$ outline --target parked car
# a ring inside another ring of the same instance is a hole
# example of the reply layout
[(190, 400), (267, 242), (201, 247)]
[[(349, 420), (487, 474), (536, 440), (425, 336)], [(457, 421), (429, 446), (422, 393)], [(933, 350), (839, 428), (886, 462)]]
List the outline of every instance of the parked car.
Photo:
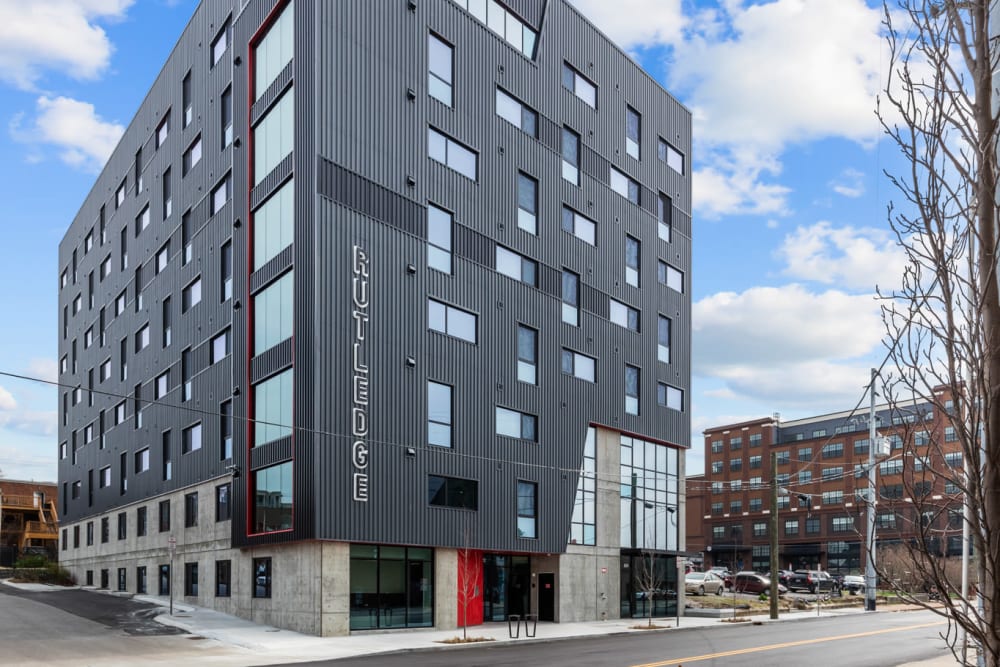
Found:
[(692, 572), (685, 575), (685, 591), (690, 594), (697, 595), (705, 595), (710, 592), (718, 595), (722, 594), (724, 587), (724, 582), (719, 576), (712, 572)]
[(864, 594), (866, 589), (866, 582), (864, 577), (860, 575), (844, 575), (843, 587), (852, 595), (857, 593)]
[[(787, 586), (788, 578), (794, 575), (794, 571), (790, 570), (779, 570), (778, 573), (779, 573), (778, 577), (779, 583)], [(764, 576), (770, 577), (771, 576), (770, 572), (764, 574)]]
[[(734, 586), (736, 592), (757, 594), (770, 592), (771, 582), (769, 577), (759, 574), (751, 572), (740, 572), (735, 575), (734, 580)], [(779, 583), (778, 588), (778, 592), (779, 596), (787, 593), (788, 589)]]
[(839, 587), (836, 581), (826, 572), (819, 570), (796, 570), (788, 579), (787, 588), (792, 591), (803, 590), (813, 593), (828, 593), (839, 592)]

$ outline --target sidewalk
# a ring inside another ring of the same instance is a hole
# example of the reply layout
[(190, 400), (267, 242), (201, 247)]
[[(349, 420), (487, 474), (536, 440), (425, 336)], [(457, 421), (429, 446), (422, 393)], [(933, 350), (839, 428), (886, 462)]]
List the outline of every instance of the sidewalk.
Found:
[[(441, 630), (437, 629), (363, 632), (347, 636), (323, 638), (257, 624), (241, 618), (175, 601), (173, 616), (166, 612), (170, 600), (164, 597), (140, 595), (132, 599), (163, 606), (165, 612), (155, 619), (161, 623), (179, 628), (233, 650), (232, 662), (218, 655), (211, 660), (214, 665), (262, 665), (280, 662), (301, 662), (411, 651), (442, 650), (463, 650), (461, 645), (445, 645), (442, 641), (462, 636), (462, 629)], [(577, 637), (620, 635), (648, 632), (668, 633), (689, 628), (727, 627), (716, 618), (681, 617), (679, 629), (676, 618), (653, 619), (656, 625), (669, 627), (659, 630), (635, 629), (647, 623), (646, 619), (628, 619), (567, 623), (538, 623), (534, 638), (526, 638), (524, 624), (520, 628), (520, 638), (509, 638), (507, 623), (488, 623), (468, 628), (468, 636), (493, 638), (493, 643), (542, 642)], [(817, 618), (816, 611), (783, 612), (778, 620), (772, 621), (767, 614), (749, 617), (751, 623), (780, 623)], [(950, 654), (943, 654), (940, 658), (906, 665), (901, 667), (951, 667), (957, 664)], [(859, 608), (821, 610), (819, 617), (830, 617), (865, 613)], [(5, 584), (26, 590), (66, 590), (62, 588), (38, 584)], [(464, 646), (483, 646), (482, 642)], [(894, 607), (891, 611), (904, 611)]]

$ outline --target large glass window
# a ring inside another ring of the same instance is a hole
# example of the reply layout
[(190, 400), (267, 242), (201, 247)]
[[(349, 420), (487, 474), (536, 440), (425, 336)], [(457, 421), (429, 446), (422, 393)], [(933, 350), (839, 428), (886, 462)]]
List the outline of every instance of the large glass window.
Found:
[(511, 46), (519, 51), (528, 58), (533, 58), (537, 35), (534, 30), (495, 0), (455, 0), (456, 3), (465, 9), (473, 16)]
[(253, 297), (254, 301), (254, 354), (258, 355), (284, 340), (292, 336), (294, 315), (293, 303), (294, 281), (294, 271), (289, 271)]
[(288, 369), (254, 386), (254, 412), (255, 427), (254, 447), (292, 434), (293, 369)]
[(536, 416), (501, 407), (496, 407), (496, 433), (499, 435), (534, 441), (537, 441), (537, 433)]
[(684, 173), (684, 155), (678, 150), (661, 138), (658, 144), (658, 158), (667, 164), (672, 169), (683, 176)]
[(570, 544), (592, 545), (596, 544), (596, 521), (595, 517), (596, 489), (596, 433), (594, 427), (589, 427), (587, 431), (583, 452), (583, 456), (571, 524), (570, 539)]
[(561, 359), (561, 369), (563, 373), (591, 382), (595, 382), (595, 376), (596, 360), (591, 357), (582, 354), (568, 349), (563, 349)]
[(253, 520), (253, 532), (260, 533), (292, 529), (293, 500), (292, 483), (293, 463), (289, 461), (278, 465), (254, 471), (254, 494), (255, 502)]
[(427, 212), (428, 236), (428, 266), (433, 269), (450, 274), (452, 267), (452, 213), (428, 203)]
[(451, 447), (453, 443), (452, 438), (452, 389), (449, 385), (428, 381), (428, 443), (435, 446)]
[(500, 116), (526, 133), (533, 137), (537, 137), (537, 112), (506, 92), (498, 88), (496, 92), (496, 113)]
[(497, 244), (496, 249), (496, 270), (501, 273), (532, 286), (537, 286), (537, 263), (533, 260), (524, 257)]
[(258, 184), (293, 150), (294, 136), (294, 89), (289, 89), (256, 126), (253, 130), (254, 142), (254, 185)]
[(664, 383), (658, 383), (657, 401), (660, 406), (679, 411), (684, 411), (684, 390)]
[(672, 447), (622, 435), (620, 439), (620, 449), (621, 547), (658, 550), (677, 550), (678, 541), (678, 451)]
[(679, 270), (660, 260), (658, 266), (658, 281), (669, 288), (683, 294), (684, 292), (684, 274)]
[(288, 63), (292, 60), (294, 48), (294, 4), (290, 1), (278, 18), (270, 27), (265, 35), (258, 43), (255, 48), (255, 79), (254, 86), (255, 99), (259, 99)]
[(453, 64), (453, 47), (434, 34), (429, 34), (428, 39), (428, 91), (430, 95), (448, 106), (452, 106)]
[(521, 538), (536, 538), (538, 534), (537, 483), (518, 480), (517, 485), (517, 536)]
[(464, 145), (433, 128), (429, 128), (428, 141), (428, 153), (430, 158), (447, 166), (472, 180), (477, 180), (477, 153)]
[(477, 319), (475, 315), (462, 310), (431, 299), (428, 299), (429, 329), (465, 340), (472, 343), (476, 342)]
[(562, 229), (591, 245), (595, 245), (596, 227), (596, 223), (588, 218), (568, 207), (563, 206)]
[(428, 501), (430, 505), (435, 506), (474, 510), (478, 510), (478, 484), (476, 480), (471, 480), (433, 475), (428, 475)]
[(434, 562), (432, 548), (422, 548), (352, 544), (350, 568), (350, 630), (404, 627), (429, 627), (433, 625)]
[(564, 62), (562, 73), (562, 81), (563, 87), (571, 91), (579, 98), (596, 110), (596, 100), (597, 90), (595, 85), (567, 63)]
[(286, 247), (292, 244), (294, 236), (294, 181), (289, 180), (261, 206), (253, 214), (253, 241), (254, 271), (259, 269)]
[(638, 182), (611, 166), (609, 177), (611, 189), (627, 199), (634, 204), (640, 205), (640, 187)]
[(609, 299), (609, 319), (615, 324), (631, 331), (639, 331), (639, 311), (614, 299)]

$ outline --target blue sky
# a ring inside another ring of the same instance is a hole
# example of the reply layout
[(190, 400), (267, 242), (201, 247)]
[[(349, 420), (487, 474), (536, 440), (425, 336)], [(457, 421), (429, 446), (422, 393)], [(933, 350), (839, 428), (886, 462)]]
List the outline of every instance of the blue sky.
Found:
[[(887, 228), (885, 205), (894, 194), (880, 172), (899, 167), (894, 149), (884, 143), (874, 111), (876, 95), (886, 76), (885, 46), (880, 37), (880, 7), (865, 0), (576, 0), (575, 5), (637, 60), (694, 113), (694, 267), (690, 282), (694, 304), (694, 375), (690, 401), (693, 443), (688, 472), (702, 471), (701, 430), (713, 425), (779, 413), (789, 419), (854, 407), (863, 392), (870, 367), (881, 361), (883, 333), (873, 286), (891, 287), (898, 281), (903, 261)], [(0, 181), (4, 188), (0, 220), (6, 242), (0, 246), (0, 311), (10, 315), (0, 330), (0, 371), (55, 380), (57, 351), (57, 244), (92, 186), (97, 171), (137, 108), (195, 8), (195, 0), (0, 0)], [(56, 391), (44, 385), (0, 376), (0, 470), (6, 478), (56, 479)]]

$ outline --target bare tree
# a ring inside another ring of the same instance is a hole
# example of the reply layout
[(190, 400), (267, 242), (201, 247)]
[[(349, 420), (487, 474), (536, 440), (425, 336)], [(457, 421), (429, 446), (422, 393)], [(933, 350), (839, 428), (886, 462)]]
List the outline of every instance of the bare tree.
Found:
[[(887, 174), (900, 196), (889, 210), (890, 223), (908, 260), (900, 289), (884, 296), (883, 317), (888, 332), (891, 372), (884, 375), (883, 395), (953, 415), (949, 445), (959, 450), (967, 473), (942, 462), (947, 437), (932, 432), (924, 445), (928, 466), (904, 474), (907, 497), (912, 498), (912, 508), (897, 508), (900, 519), (914, 522), (916, 538), (903, 540), (915, 576), (944, 593), (941, 606), (933, 607), (950, 621), (944, 638), (963, 664), (976, 664), (959, 646), (959, 628), (982, 647), (986, 665), (1000, 665), (1000, 612), (997, 577), (1000, 552), (1000, 368), (1000, 300), (997, 283), (997, 109), (993, 79), (999, 52), (990, 24), (996, 0), (884, 0), (884, 21), (890, 54), (889, 77), (878, 114), (886, 133), (906, 161), (898, 174)], [(964, 604), (940, 547), (948, 526), (955, 528), (954, 505), (966, 498), (971, 509), (967, 523), (978, 559), (977, 587), (982, 596), (982, 609)], [(894, 508), (885, 499), (878, 501), (880, 515)], [(950, 493), (940, 494), (935, 485), (946, 485)], [(893, 580), (883, 566), (883, 584)]]
[(666, 579), (662, 562), (656, 558), (653, 551), (645, 549), (640, 553), (638, 566), (633, 576), (636, 586), (643, 595), (646, 602), (648, 625), (651, 628), (656, 596), (667, 594), (664, 590)]
[(472, 539), (471, 529), (467, 521), (463, 529), (462, 546), (457, 553), (458, 560), (457, 585), (460, 621), (463, 632), (463, 640), (467, 640), (467, 632), (469, 608), (479, 600), (482, 589), (482, 565), (476, 560), (480, 558), (480, 551), (471, 549)]

